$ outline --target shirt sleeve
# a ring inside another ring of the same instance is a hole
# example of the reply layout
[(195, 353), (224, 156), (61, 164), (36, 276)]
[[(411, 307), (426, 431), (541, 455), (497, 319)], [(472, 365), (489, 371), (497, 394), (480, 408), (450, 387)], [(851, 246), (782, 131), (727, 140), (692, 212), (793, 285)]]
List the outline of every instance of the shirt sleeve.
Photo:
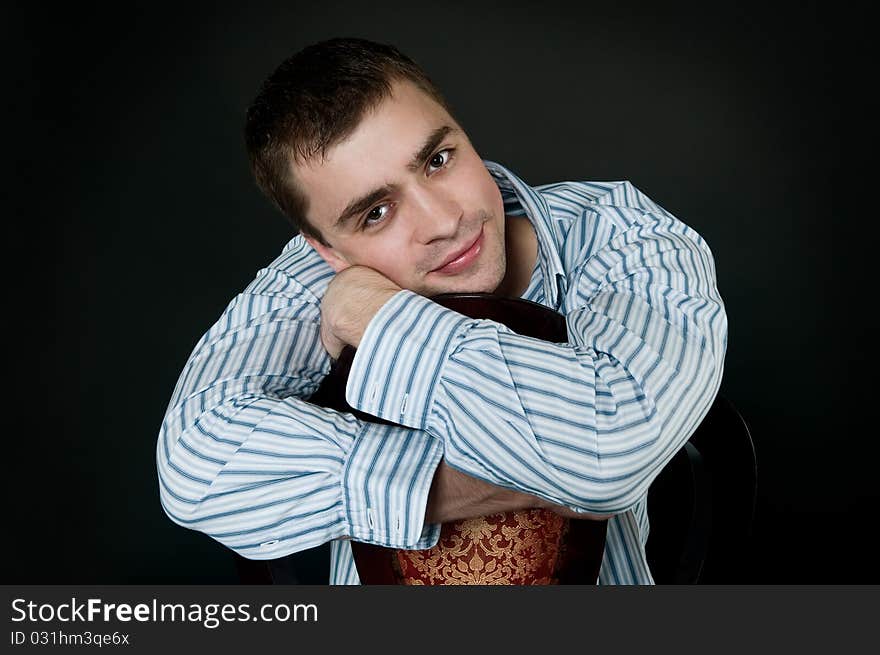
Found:
[(436, 543), (440, 527), (423, 523), (432, 477), (442, 455), (442, 443), (421, 430), (360, 421), (354, 416), (319, 407), (302, 400), (314, 392), (329, 369), (329, 359), (320, 342), (320, 302), (313, 294), (283, 273), (267, 270), (227, 308), (220, 320), (197, 344), (179, 379), (160, 431), (156, 452), (161, 504), (172, 521), (203, 532), (250, 559), (273, 559), (335, 539), (346, 538), (396, 548), (426, 548)]
[(694, 231), (657, 206), (633, 207), (595, 203), (571, 226), (562, 248), (566, 268), (563, 310), (567, 318), (569, 343), (552, 343), (516, 334), (498, 323), (467, 318), (408, 291), (400, 292), (373, 318), (358, 349), (348, 383), (347, 398), (352, 407), (405, 425), (426, 430), (444, 441), (446, 463), (475, 477), (542, 497), (580, 511), (612, 513), (627, 511), (645, 494), (652, 480), (698, 426), (720, 386), (727, 335), (726, 313), (716, 287), (713, 257), (706, 244)]

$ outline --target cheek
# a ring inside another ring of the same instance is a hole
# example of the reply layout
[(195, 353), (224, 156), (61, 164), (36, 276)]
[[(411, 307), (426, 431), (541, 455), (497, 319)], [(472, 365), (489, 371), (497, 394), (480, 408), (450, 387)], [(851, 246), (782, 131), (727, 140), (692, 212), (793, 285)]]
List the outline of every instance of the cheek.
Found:
[(481, 161), (477, 160), (476, 164), (478, 167), (474, 174), (479, 181), (476, 186), (475, 190), (481, 201), (481, 207), (493, 213), (503, 213), (503, 201), (499, 189)]
[(360, 250), (359, 263), (374, 269), (378, 271), (400, 286), (403, 286), (415, 265), (415, 258), (406, 240), (399, 234), (389, 234), (386, 238), (372, 243)]

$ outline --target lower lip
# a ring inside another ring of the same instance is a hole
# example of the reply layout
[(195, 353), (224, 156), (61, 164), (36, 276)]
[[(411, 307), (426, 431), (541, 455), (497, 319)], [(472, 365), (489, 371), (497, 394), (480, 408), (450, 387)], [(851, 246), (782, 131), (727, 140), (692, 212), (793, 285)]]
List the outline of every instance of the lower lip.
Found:
[(479, 236), (470, 248), (457, 258), (440, 268), (436, 269), (431, 272), (443, 275), (452, 275), (460, 273), (470, 267), (477, 259), (482, 249), (483, 235), (482, 230)]

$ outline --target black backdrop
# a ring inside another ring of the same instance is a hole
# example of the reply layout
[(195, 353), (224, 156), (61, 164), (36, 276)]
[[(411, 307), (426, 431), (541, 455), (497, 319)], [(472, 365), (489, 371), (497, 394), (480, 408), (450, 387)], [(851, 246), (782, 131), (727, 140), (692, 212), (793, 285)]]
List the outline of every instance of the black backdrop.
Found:
[(4, 583), (183, 583), (236, 581), (230, 555), (208, 538), (170, 523), (159, 507), (154, 459), (156, 434), (178, 374), (195, 342), (233, 296), (293, 235), (251, 183), (241, 139), (243, 112), (262, 79), (287, 55), (310, 42), (342, 34), (393, 42), (424, 66), (448, 96), (482, 156), (506, 164), (532, 184), (569, 179), (628, 180), (704, 235), (713, 249), (731, 326), (723, 391), (751, 423), (759, 459), (759, 504), (747, 583), (880, 582), (870, 531), (878, 495), (871, 475), (880, 449), (857, 417), (868, 396), (866, 315), (872, 278), (855, 270), (865, 258), (839, 240), (841, 234), (858, 244), (872, 188), (861, 186), (867, 144), (858, 127), (865, 111), (850, 97), (865, 79), (854, 68), (867, 48), (856, 34), (863, 19), (804, 2), (792, 7), (637, 7), (620, 3), (417, 3), (291, 2), (242, 4), (237, 8), (185, 4), (137, 9), (33, 8), (6, 23), (11, 114), (5, 135), (14, 145), (7, 206), (8, 298), (8, 398)]

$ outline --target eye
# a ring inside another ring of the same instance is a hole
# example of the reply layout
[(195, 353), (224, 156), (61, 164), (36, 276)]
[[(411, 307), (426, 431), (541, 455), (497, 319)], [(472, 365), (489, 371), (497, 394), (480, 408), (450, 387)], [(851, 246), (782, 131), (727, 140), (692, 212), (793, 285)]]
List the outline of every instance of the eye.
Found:
[(452, 156), (452, 149), (448, 148), (437, 152), (431, 158), (428, 163), (429, 174), (430, 173), (447, 165)]
[(385, 219), (389, 210), (389, 204), (382, 204), (371, 209), (364, 217), (362, 227), (369, 228), (379, 223)]

